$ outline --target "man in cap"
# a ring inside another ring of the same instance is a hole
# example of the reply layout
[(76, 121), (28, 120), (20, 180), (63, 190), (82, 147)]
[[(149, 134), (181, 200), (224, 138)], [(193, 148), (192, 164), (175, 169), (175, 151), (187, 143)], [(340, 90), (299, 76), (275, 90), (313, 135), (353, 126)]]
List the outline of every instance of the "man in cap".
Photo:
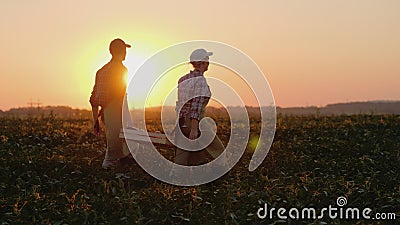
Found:
[[(204, 49), (195, 49), (190, 56), (190, 62), (194, 68), (193, 70), (179, 79), (178, 84), (178, 100), (176, 103), (176, 109), (179, 119), (179, 127), (185, 137), (191, 140), (197, 139), (200, 135), (199, 122), (205, 115), (206, 107), (211, 97), (211, 92), (204, 76), (204, 72), (208, 71), (209, 61), (209, 57), (214, 53), (208, 52)], [(210, 156), (215, 159), (224, 151), (224, 147), (219, 138), (216, 135), (212, 142), (203, 150), (195, 152), (185, 150), (178, 147), (176, 148), (175, 157), (175, 163), (182, 165), (198, 165), (204, 163), (206, 158)], [(179, 145), (182, 141), (180, 136), (176, 134), (176, 144)]]
[[(125, 60), (126, 54), (126, 48), (130, 48), (131, 46), (118, 38), (112, 41), (109, 46), (109, 50), (112, 56), (112, 59), (100, 69), (96, 72), (95, 84), (90, 99), (90, 103), (92, 107), (92, 111), (94, 124), (94, 134), (98, 136), (100, 135), (100, 129), (98, 117), (101, 115), (106, 128), (107, 150), (102, 165), (105, 170), (116, 166), (120, 160), (130, 155), (128, 150), (119, 137), (120, 130), (122, 126), (122, 105), (125, 97), (127, 68), (121, 63)], [(101, 107), (101, 111), (99, 113), (99, 107)]]

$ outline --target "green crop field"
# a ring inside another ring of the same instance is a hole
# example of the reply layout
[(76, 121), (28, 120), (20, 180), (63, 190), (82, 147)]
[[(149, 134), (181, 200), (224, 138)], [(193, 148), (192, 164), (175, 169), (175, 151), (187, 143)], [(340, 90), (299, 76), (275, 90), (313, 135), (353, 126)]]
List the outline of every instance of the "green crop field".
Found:
[[(94, 137), (91, 132), (91, 120), (87, 118), (65, 119), (50, 115), (39, 117), (0, 117), (0, 221), (4, 224), (272, 224), (399, 224), (400, 202), (400, 115), (310, 116), (278, 116), (275, 138), (269, 154), (260, 167), (252, 173), (247, 170), (252, 153), (251, 146), (236, 166), (220, 179), (204, 185), (192, 187), (182, 187), (170, 185), (157, 180), (149, 175), (136, 164), (120, 166), (114, 170), (106, 171), (101, 168), (104, 151), (105, 140)], [(320, 219), (281, 219), (277, 217), (261, 219), (257, 216), (258, 209), (267, 203), (269, 208), (298, 208), (311, 207), (321, 209), (330, 205), (337, 207), (336, 199), (341, 196), (347, 197), (347, 207), (372, 208), (371, 217), (378, 213), (397, 213), (397, 220), (379, 220), (331, 219), (326, 215)], [(219, 134), (225, 143), (229, 135), (229, 124), (226, 118), (218, 118)], [(256, 136), (258, 127), (256, 121), (252, 120), (252, 135)], [(156, 123), (150, 123), (150, 129), (161, 130)], [(173, 149), (160, 149), (169, 154)]]

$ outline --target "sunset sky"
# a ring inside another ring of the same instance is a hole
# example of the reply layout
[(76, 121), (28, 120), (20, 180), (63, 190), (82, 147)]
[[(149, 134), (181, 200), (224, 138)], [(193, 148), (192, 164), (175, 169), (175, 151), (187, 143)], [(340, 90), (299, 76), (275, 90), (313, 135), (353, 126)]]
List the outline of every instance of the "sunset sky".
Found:
[[(144, 61), (160, 50), (174, 44), (192, 40), (211, 40), (225, 43), (239, 49), (252, 58), (264, 73), (271, 87), (277, 106), (322, 106), (330, 103), (375, 100), (400, 100), (400, 0), (337, 0), (271, 1), (257, 0), (241, 1), (237, 0), (227, 1), (155, 1), (109, 0), (84, 1), (72, 0), (67, 1), (39, 0), (2, 0), (0, 4), (0, 22), (1, 26), (0, 47), (1, 66), (0, 71), (0, 109), (5, 110), (10, 108), (27, 106), (30, 101), (39, 101), (44, 105), (67, 105), (77, 108), (89, 108), (88, 99), (94, 83), (95, 71), (110, 59), (108, 48), (109, 42), (118, 36), (133, 46), (128, 51), (125, 63), (131, 76)], [(209, 75), (214, 71), (210, 65)], [(151, 104), (156, 105), (159, 99)]]

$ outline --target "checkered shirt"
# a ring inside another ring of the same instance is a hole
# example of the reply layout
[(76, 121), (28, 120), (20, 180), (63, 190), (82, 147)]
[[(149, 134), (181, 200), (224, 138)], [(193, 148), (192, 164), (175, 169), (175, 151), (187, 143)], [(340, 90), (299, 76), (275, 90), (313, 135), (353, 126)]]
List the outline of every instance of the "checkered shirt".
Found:
[(122, 101), (124, 97), (126, 88), (125, 79), (126, 74), (127, 76), (127, 70), (125, 66), (120, 62), (115, 62), (111, 61), (105, 65), (97, 71), (96, 75), (95, 84), (89, 101), (92, 106), (100, 106), (104, 107), (110, 102), (116, 100)]
[(178, 100), (176, 103), (176, 110), (179, 114), (179, 118), (188, 118), (186, 117), (197, 119), (199, 120), (204, 117), (205, 111), (206, 106), (211, 96), (211, 92), (205, 78), (201, 72), (194, 70), (179, 79), (178, 84)]

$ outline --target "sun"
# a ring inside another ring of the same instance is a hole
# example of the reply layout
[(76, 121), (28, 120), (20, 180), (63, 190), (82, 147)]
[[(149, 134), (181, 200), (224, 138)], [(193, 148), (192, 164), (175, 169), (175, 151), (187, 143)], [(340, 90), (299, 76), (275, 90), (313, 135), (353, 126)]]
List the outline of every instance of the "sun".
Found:
[[(169, 60), (167, 59), (164, 61), (150, 60), (161, 50), (155, 51), (151, 54), (140, 48), (136, 49), (132, 45), (132, 49), (128, 50), (126, 59), (124, 63), (129, 71), (126, 81), (127, 85), (128, 104), (131, 109), (136, 108), (155, 107), (165, 105), (175, 105), (175, 100), (166, 103), (165, 100), (171, 93), (171, 91), (175, 98), (174, 90), (177, 86), (178, 79), (189, 70), (188, 65), (172, 65), (172, 69), (165, 71), (161, 71), (162, 68), (166, 68), (166, 63), (168, 66)], [(136, 75), (139, 70), (140, 75)], [(145, 65), (145, 67), (141, 66)]]

